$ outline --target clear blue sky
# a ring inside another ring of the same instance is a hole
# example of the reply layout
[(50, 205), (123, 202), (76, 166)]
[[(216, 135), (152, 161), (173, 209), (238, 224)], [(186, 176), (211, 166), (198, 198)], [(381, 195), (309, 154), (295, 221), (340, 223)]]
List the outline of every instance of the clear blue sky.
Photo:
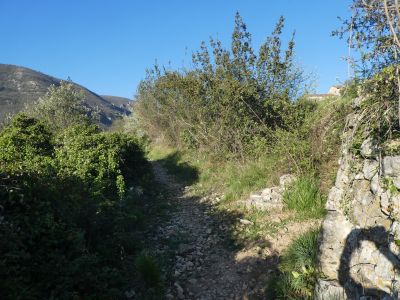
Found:
[(99, 94), (105, 94), (132, 98), (139, 82), (145, 75), (145, 69), (151, 67), (156, 60), (161, 64), (170, 64), (174, 67), (189, 66), (191, 58), (191, 53), (197, 49), (202, 40), (208, 40), (209, 36), (218, 37), (225, 45), (229, 47), (235, 12), (239, 11), (253, 36), (254, 45), (258, 46), (269, 34), (281, 14), (286, 18), (286, 36), (296, 29), (297, 59), (306, 70), (314, 72), (318, 80), (317, 91), (323, 93), (332, 85), (347, 79), (347, 67), (342, 58), (348, 54), (345, 42), (330, 36), (330, 32), (339, 26), (338, 16), (348, 16), (350, 0), (323, 1), (319, 0), (288, 0), (284, 1), (268, 0), (204, 0), (200, 1), (182, 0), (108, 0), (0, 0), (0, 63), (14, 64), (31, 68), (62, 79), (67, 77)]

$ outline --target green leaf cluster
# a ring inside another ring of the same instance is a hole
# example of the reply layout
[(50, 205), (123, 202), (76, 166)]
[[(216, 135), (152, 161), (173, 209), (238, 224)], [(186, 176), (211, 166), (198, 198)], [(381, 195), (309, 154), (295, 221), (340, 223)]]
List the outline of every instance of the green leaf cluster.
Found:
[(284, 202), (288, 209), (298, 212), (301, 217), (312, 217), (316, 218), (323, 217), (325, 212), (325, 200), (323, 196), (320, 192), (319, 185), (318, 181), (311, 175), (300, 178), (295, 182), (285, 191), (284, 195)]
[(135, 191), (147, 184), (152, 176), (143, 150), (136, 138), (122, 134), (102, 132), (96, 126), (80, 124), (68, 126), (66, 130), (56, 131), (46, 122), (22, 114), (14, 117), (11, 123), (0, 132), (0, 241), (0, 290), (4, 299), (120, 299), (126, 290), (132, 286), (135, 276), (134, 259), (139, 247), (135, 232), (140, 220), (139, 207), (146, 196)]

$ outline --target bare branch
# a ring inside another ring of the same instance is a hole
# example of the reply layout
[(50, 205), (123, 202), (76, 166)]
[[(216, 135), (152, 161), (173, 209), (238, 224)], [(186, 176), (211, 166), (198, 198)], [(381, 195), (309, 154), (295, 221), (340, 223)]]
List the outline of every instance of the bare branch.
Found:
[(397, 33), (393, 25), (393, 21), (387, 5), (387, 0), (383, 0), (384, 7), (385, 13), (389, 27), (393, 37), (393, 39), (396, 44), (399, 49), (400, 47), (400, 42), (398, 38)]

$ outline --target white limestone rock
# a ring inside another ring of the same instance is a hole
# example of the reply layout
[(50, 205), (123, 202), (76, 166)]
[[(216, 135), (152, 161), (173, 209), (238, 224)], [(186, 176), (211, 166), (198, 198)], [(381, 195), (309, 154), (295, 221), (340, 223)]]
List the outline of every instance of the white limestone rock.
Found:
[(362, 143), (361, 148), (361, 155), (366, 158), (372, 158), (377, 156), (379, 152), (375, 141), (371, 138), (368, 138)]
[(364, 161), (363, 170), (363, 174), (365, 179), (370, 180), (379, 172), (379, 165), (378, 161), (374, 160), (366, 160)]
[(384, 176), (396, 177), (400, 176), (400, 156), (387, 156), (383, 158), (382, 165), (382, 171)]

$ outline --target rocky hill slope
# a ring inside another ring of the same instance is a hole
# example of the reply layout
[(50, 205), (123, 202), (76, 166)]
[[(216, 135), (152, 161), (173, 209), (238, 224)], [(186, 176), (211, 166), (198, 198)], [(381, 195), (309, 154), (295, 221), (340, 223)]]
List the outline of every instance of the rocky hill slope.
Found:
[[(9, 115), (11, 115), (23, 109), (26, 103), (32, 103), (45, 94), (48, 88), (52, 85), (59, 85), (60, 79), (26, 68), (13, 65), (0, 64), (0, 123)], [(85, 104), (92, 108), (97, 108), (100, 112), (100, 125), (107, 126), (111, 125), (112, 121), (130, 113), (129, 108), (129, 100), (125, 98), (109, 96), (100, 96), (82, 86), (75, 84), (79, 88), (83, 89), (85, 96)]]
[(123, 97), (114, 96), (106, 95), (101, 95), (102, 98), (108, 101), (114, 105), (121, 108), (129, 109), (130, 102), (131, 100), (127, 98)]

